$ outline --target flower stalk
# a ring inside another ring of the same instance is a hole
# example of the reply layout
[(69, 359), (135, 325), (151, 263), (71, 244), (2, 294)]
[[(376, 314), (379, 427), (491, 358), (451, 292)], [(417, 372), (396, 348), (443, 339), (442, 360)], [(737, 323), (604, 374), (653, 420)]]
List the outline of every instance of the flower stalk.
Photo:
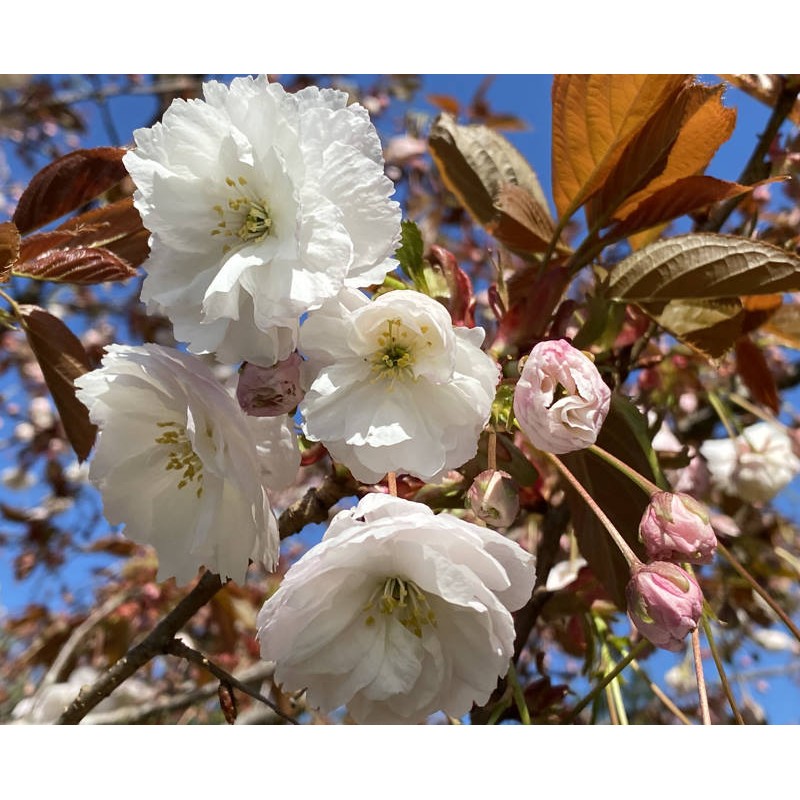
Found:
[(568, 468), (557, 456), (551, 453), (545, 453), (546, 457), (552, 462), (573, 488), (587, 504), (608, 532), (614, 542), (622, 553), (632, 570), (642, 566), (642, 563), (610, 520), (605, 513)]

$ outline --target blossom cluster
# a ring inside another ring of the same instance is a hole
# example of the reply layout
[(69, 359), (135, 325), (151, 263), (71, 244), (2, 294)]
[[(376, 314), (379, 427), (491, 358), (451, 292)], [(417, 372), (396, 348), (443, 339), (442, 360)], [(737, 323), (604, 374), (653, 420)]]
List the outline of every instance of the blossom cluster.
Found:
[[(293, 412), (307, 440), (319, 442), (363, 484), (378, 483), (389, 472), (435, 482), (474, 457), (495, 396), (500, 367), (481, 348), (484, 330), (455, 326), (443, 304), (410, 289), (368, 294), (395, 266), (401, 213), (384, 170), (380, 140), (365, 110), (338, 91), (311, 87), (290, 95), (263, 77), (205, 84), (203, 100), (175, 100), (158, 124), (135, 132), (135, 147), (123, 159), (136, 187), (134, 202), (150, 235), (142, 297), (150, 312), (166, 315), (188, 353), (155, 345), (109, 347), (100, 368), (76, 381), (78, 395), (99, 430), (90, 476), (103, 493), (106, 516), (132, 539), (156, 547), (160, 579), (174, 576), (184, 584), (202, 567), (241, 583), (251, 561), (275, 570), (280, 548), (273, 493), (294, 483), (300, 462)], [(415, 502), (368, 493), (355, 509), (338, 514), (322, 541), (289, 569), (277, 593), (266, 602), (257, 622), (263, 657), (276, 661), (276, 677), (288, 690), (307, 689), (309, 702), (328, 711), (344, 704), (360, 722), (418, 722), (437, 710), (459, 717), (488, 698), (507, 669), (515, 644), (512, 613), (531, 597), (535, 573), (531, 554), (502, 535)], [(223, 364), (241, 364), (237, 386), (222, 385), (210, 359)]]
[[(436, 514), (425, 504), (383, 494), (377, 485), (389, 474), (404, 474), (425, 482), (442, 482), (474, 458), (493, 409), (502, 370), (483, 348), (485, 332), (424, 293), (386, 283), (400, 238), (400, 209), (385, 173), (380, 141), (365, 109), (335, 90), (310, 87), (291, 95), (263, 77), (205, 84), (203, 100), (176, 100), (153, 127), (135, 131), (135, 146), (123, 160), (136, 186), (134, 202), (151, 237), (141, 297), (150, 312), (166, 315), (187, 351), (153, 345), (108, 347), (100, 368), (76, 380), (77, 393), (99, 430), (90, 476), (103, 492), (106, 516), (135, 541), (155, 546), (160, 576), (187, 583), (203, 568), (242, 583), (251, 561), (275, 571), (280, 553), (275, 493), (294, 484), (300, 468), (299, 430), (307, 442), (317, 442), (361, 484), (359, 503), (333, 517), (322, 540), (293, 564), (257, 616), (257, 634), (262, 658), (275, 662), (275, 679), (286, 691), (306, 691), (309, 704), (328, 712), (343, 706), (361, 723), (415, 723), (438, 711), (457, 718), (489, 700), (514, 655), (514, 613), (531, 599), (535, 577), (534, 557), (496, 529), (512, 527), (520, 509), (519, 486), (491, 457), (488, 469), (478, 473), (466, 495), (469, 511)], [(639, 530), (651, 563), (632, 562), (627, 609), (639, 632), (661, 647), (677, 650), (702, 613), (702, 594), (695, 579), (677, 563), (708, 564), (717, 545), (705, 509), (686, 494), (654, 493)], [(540, 340), (523, 360), (513, 396), (513, 415), (524, 447), (564, 468), (557, 456), (595, 446), (611, 409), (611, 391), (591, 356), (563, 339)], [(740, 445), (727, 481), (744, 495), (758, 483), (753, 447)], [(235, 386), (218, 380), (218, 365), (239, 365)]]

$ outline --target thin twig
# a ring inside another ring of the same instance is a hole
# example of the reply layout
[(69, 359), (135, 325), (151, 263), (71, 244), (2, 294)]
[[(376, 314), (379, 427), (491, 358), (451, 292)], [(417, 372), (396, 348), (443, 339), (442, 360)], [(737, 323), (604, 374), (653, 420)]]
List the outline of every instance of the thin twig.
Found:
[(696, 676), (702, 723), (704, 725), (711, 725), (707, 693), (702, 664), (702, 657), (699, 638), (699, 631), (696, 627), (691, 635), (693, 656)]
[(625, 558), (631, 568), (641, 566), (641, 562), (608, 517), (575, 476), (557, 456), (551, 453), (545, 453), (546, 457), (553, 463), (574, 489), (587, 504), (607, 531)]
[(675, 715), (682, 724), (689, 726), (693, 724), (690, 720), (659, 686), (651, 680), (649, 676), (635, 659), (630, 663), (633, 670), (647, 683), (648, 687), (660, 702), (674, 715)]
[(74, 629), (67, 641), (61, 649), (43, 678), (36, 692), (37, 696), (45, 688), (55, 683), (64, 681), (66, 677), (65, 670), (80, 645), (91, 630), (100, 622), (131, 596), (132, 589), (113, 595), (85, 618), (83, 622)]
[(144, 639), (111, 667), (92, 684), (81, 689), (79, 695), (57, 720), (55, 724), (76, 724), (97, 705), (124, 681), (155, 656), (163, 653), (176, 634), (188, 621), (223, 585), (218, 575), (206, 571), (195, 586), (172, 611), (168, 613)]
[(786, 613), (771, 596), (756, 580), (722, 543), (718, 542), (717, 550), (748, 583), (751, 587), (767, 604), (776, 614), (787, 627), (795, 638), (800, 642), (800, 630)]
[(298, 724), (296, 720), (282, 712), (277, 705), (259, 692), (252, 689), (222, 668), (210, 661), (206, 656), (190, 647), (179, 639), (173, 639), (166, 649), (167, 653), (183, 658), (202, 667), (223, 682), (227, 683), (266, 705), (284, 720), (292, 724)]
[[(765, 159), (774, 140), (783, 124), (795, 106), (798, 94), (798, 87), (789, 85), (785, 82), (777, 98), (770, 117), (757, 145), (738, 179), (739, 184), (748, 185), (768, 177), (768, 169)], [(719, 231), (737, 206), (742, 201), (743, 195), (728, 200), (720, 204), (703, 225), (699, 226), (700, 231)]]
[[(205, 685), (166, 699), (162, 698), (149, 702), (125, 706), (106, 712), (94, 712), (85, 721), (94, 724), (135, 724), (165, 713), (184, 710), (188, 707), (212, 698), (217, 695), (217, 684), (212, 681)], [(274, 663), (262, 661), (254, 664), (238, 672), (235, 677), (238, 681), (249, 684), (258, 684), (271, 677), (274, 672)]]
[(711, 652), (723, 689), (737, 724), (744, 725), (745, 723), (736, 703), (713, 636), (711, 627), (705, 614), (703, 614), (701, 621)]

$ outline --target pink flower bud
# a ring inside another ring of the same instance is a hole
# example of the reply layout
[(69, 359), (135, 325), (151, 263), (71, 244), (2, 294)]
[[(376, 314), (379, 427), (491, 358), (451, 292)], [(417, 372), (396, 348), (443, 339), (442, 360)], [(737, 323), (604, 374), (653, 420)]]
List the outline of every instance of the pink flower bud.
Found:
[(591, 359), (564, 340), (539, 342), (532, 350), (525, 363), (514, 393), (514, 410), (521, 429), (536, 448), (556, 454), (566, 453), (582, 449), (594, 444), (609, 410), (611, 394)]
[(696, 564), (711, 564), (717, 545), (717, 540), (710, 523), (710, 517), (705, 507), (687, 494), (662, 491), (654, 493), (640, 523), (639, 532), (650, 559), (658, 561), (684, 561)]
[(236, 394), (238, 402), (246, 414), (259, 417), (274, 417), (290, 412), (297, 406), (304, 396), (300, 386), (300, 366), (303, 359), (296, 353), (292, 353), (288, 358), (270, 367), (262, 367), (246, 362), (239, 376)]
[(659, 647), (676, 652), (682, 650), (685, 636), (695, 630), (702, 613), (703, 599), (702, 591), (693, 577), (677, 565), (661, 560), (640, 567), (635, 571), (626, 589), (629, 617), (639, 632), (653, 644)]
[(516, 483), (506, 471), (494, 470), (486, 470), (477, 475), (467, 494), (471, 508), (477, 517), (492, 527), (505, 527), (513, 523), (519, 511), (519, 489)]

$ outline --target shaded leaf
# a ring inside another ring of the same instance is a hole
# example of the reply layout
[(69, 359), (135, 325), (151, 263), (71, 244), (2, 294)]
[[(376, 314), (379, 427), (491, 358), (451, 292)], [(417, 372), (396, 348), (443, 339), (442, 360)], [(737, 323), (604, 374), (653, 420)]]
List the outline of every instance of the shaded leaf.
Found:
[(508, 294), (510, 305), (500, 321), (497, 336), (491, 347), (493, 351), (503, 352), (508, 344), (528, 351), (543, 335), (550, 323), (552, 314), (562, 297), (571, 280), (571, 274), (566, 267), (558, 265), (547, 270), (544, 275), (539, 276), (535, 265), (528, 264), (514, 274), (508, 281)]
[(136, 274), (136, 267), (144, 261), (149, 253), (148, 240), (149, 233), (142, 225), (140, 216), (129, 197), (71, 219), (55, 230), (28, 236), (22, 242), (20, 261), (13, 272), (18, 275), (43, 280), (87, 284), (128, 279)]
[(699, 175), (679, 179), (643, 199), (624, 219), (619, 222), (603, 237), (603, 241), (612, 242), (646, 230), (703, 208), (711, 204), (752, 191), (756, 186), (746, 186)]
[(0, 223), (0, 282), (5, 282), (9, 280), (13, 265), (16, 261), (19, 255), (20, 241), (20, 235), (14, 223), (10, 222)]
[[(643, 546), (638, 542), (638, 527), (649, 500), (648, 495), (629, 479), (601, 458), (585, 450), (559, 456), (600, 506), (635, 553), (644, 560)], [(625, 588), (630, 578), (628, 565), (605, 529), (583, 499), (571, 489), (567, 489), (567, 500), (570, 507), (571, 519), (580, 550), (597, 578), (620, 609), (626, 609)], [(649, 479), (666, 487), (658, 470), (657, 461), (648, 436), (646, 420), (628, 400), (616, 394), (612, 396), (611, 408), (598, 437), (597, 445), (610, 452)]]
[(694, 84), (681, 94), (686, 98), (682, 106), (682, 118), (675, 133), (675, 139), (670, 148), (664, 169), (640, 191), (630, 197), (613, 215), (615, 219), (624, 220), (637, 209), (638, 205), (651, 196), (683, 178), (697, 176), (704, 171), (720, 146), (731, 137), (736, 121), (736, 110), (722, 106), (723, 86), (710, 88)]
[(598, 190), (617, 164), (626, 147), (657, 111), (672, 102), (690, 77), (681, 75), (558, 75), (554, 79), (552, 93), (553, 119), (553, 194), (559, 217), (566, 220)]
[(684, 235), (655, 242), (623, 260), (611, 270), (607, 292), (610, 298), (632, 301), (645, 301), (683, 299), (707, 299), (769, 294), (800, 289), (800, 257), (762, 241), (719, 234), (702, 233)]
[(800, 303), (793, 302), (782, 305), (769, 319), (762, 327), (762, 331), (778, 339), (783, 345), (800, 350)]
[(729, 350), (743, 333), (747, 314), (738, 297), (713, 299), (682, 299), (663, 302), (640, 303), (639, 307), (663, 328), (681, 341), (704, 355), (714, 359), (719, 358)]
[(101, 147), (87, 150), (77, 150), (58, 159), (39, 171), (32, 179), (20, 198), (12, 219), (20, 232), (24, 234), (41, 227), (78, 208), (107, 190), (128, 174), (121, 160), (127, 149), (114, 147)]
[(142, 224), (141, 216), (134, 206), (132, 198), (126, 198), (86, 212), (65, 222), (57, 230), (66, 230), (75, 233), (71, 244), (105, 248), (127, 262), (133, 267), (141, 265), (149, 255), (148, 240), (150, 233)]
[(458, 125), (450, 114), (442, 113), (432, 125), (429, 137), (429, 148), (445, 184), (479, 224), (485, 226), (493, 221), (496, 213), (495, 200), (503, 186), (510, 183), (526, 189), (543, 209), (547, 209), (547, 202), (535, 173), (524, 157), (503, 136), (485, 125)]
[(545, 252), (553, 236), (555, 228), (547, 210), (538, 204), (535, 198), (525, 189), (513, 184), (506, 184), (500, 188), (494, 204), (496, 211), (495, 219), (486, 225), (487, 231), (508, 248), (516, 252), (524, 254)]
[(93, 445), (97, 428), (90, 422), (87, 408), (75, 397), (74, 380), (91, 369), (84, 347), (79, 340), (61, 320), (36, 306), (19, 305), (20, 320), (32, 350), (42, 370), (44, 378), (58, 410), (64, 430), (73, 448), (81, 461), (86, 459)]
[(735, 346), (737, 373), (755, 401), (769, 408), (777, 415), (780, 407), (780, 401), (774, 377), (767, 363), (762, 350), (746, 335), (738, 339)]

